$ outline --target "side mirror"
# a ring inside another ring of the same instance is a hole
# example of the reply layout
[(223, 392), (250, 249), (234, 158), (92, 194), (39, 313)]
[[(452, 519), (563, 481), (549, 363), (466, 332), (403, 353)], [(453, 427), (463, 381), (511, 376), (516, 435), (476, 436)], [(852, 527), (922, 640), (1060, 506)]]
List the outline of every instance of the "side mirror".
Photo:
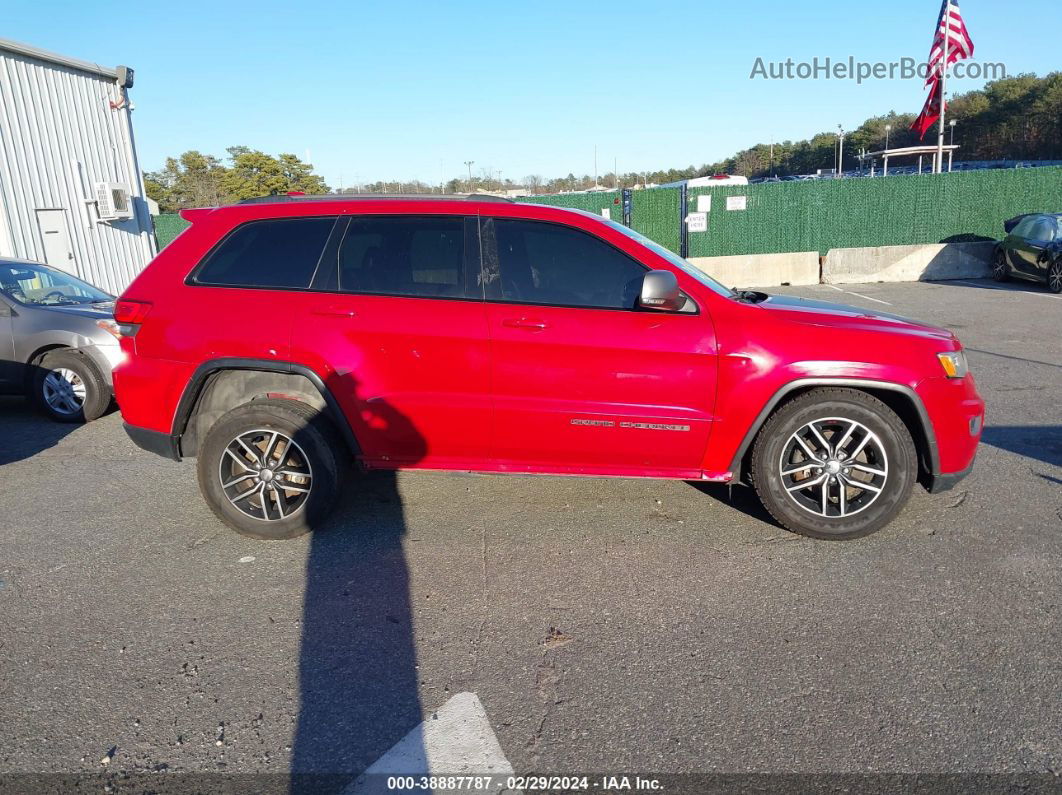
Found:
[(677, 278), (672, 272), (663, 270), (651, 270), (644, 275), (639, 299), (639, 307), (650, 309), (670, 311), (677, 311), (685, 304), (686, 298), (680, 291)]

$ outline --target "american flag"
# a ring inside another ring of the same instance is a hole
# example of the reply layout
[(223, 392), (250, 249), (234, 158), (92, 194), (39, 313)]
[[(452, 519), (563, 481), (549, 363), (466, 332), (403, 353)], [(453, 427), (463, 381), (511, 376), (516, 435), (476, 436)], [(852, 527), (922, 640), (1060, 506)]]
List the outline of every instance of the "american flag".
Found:
[[(955, 0), (943, 0), (941, 11), (938, 20), (928, 62), (928, 73), (926, 85), (930, 87), (930, 94), (921, 113), (911, 127), (924, 139), (926, 133), (939, 120), (944, 108), (944, 102), (942, 81), (945, 69), (960, 60), (969, 59), (974, 53), (974, 44), (968, 32), (958, 4)], [(947, 61), (945, 65), (945, 49), (947, 53)]]
[(974, 44), (965, 25), (958, 3), (953, 0), (944, 0), (939, 17), (928, 61), (929, 71), (927, 85), (940, 78), (942, 72), (945, 48), (945, 41), (947, 41), (947, 67), (959, 61), (970, 58), (974, 53)]

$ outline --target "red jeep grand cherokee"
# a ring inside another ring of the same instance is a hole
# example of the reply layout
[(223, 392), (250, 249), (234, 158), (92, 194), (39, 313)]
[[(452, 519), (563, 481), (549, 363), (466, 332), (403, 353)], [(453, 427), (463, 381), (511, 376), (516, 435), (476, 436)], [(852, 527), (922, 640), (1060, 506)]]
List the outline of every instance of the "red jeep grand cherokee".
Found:
[(679, 257), (629, 229), (588, 213), (498, 200), (366, 196), (359, 198), (281, 197), (182, 213), (192, 223), (130, 286), (115, 307), (126, 357), (113, 376), (128, 435), (141, 447), (174, 459), (196, 456), (200, 488), (217, 517), (239, 532), (264, 540), (294, 537), (318, 526), (337, 496), (343, 465), (352, 458), (365, 468), (465, 470), (751, 482), (769, 512), (787, 529), (817, 538), (844, 539), (868, 535), (898, 515), (917, 479), (932, 492), (947, 489), (971, 469), (985, 410), (957, 338), (944, 330), (894, 316), (825, 303), (725, 289)]

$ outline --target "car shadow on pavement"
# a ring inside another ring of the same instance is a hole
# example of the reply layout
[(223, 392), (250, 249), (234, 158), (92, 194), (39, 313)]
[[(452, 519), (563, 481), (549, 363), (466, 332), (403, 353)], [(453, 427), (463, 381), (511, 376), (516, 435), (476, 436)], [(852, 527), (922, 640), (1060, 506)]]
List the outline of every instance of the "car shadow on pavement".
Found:
[(30, 401), (23, 397), (15, 396), (0, 396), (0, 466), (29, 458), (55, 445), (66, 436), (80, 428), (79, 424), (53, 422), (38, 412)]
[[(299, 709), (290, 765), (292, 793), (339, 792), (422, 721), (408, 568), (402, 542), (407, 528), (395, 472), (378, 471), (365, 474), (352, 473), (340, 482), (341, 496), (331, 516), (313, 533), (307, 561), (299, 671)], [(376, 450), (375, 435), (386, 435), (389, 443), (400, 437), (413, 460), (424, 455), (425, 441), (405, 416), (380, 400), (361, 402), (361, 414), (352, 418), (353, 431), (365, 452)], [(349, 377), (328, 384), (333, 394), (354, 394), (355, 385)]]
[(689, 481), (692, 487), (706, 495), (774, 529), (781, 529), (778, 524), (765, 509), (751, 486), (736, 483), (732, 486), (728, 484), (711, 482)]
[[(1057, 467), (1062, 467), (1062, 425), (1018, 426), (1000, 426), (988, 424), (982, 434), (982, 443)], [(1045, 475), (1039, 475), (1045, 479), (1056, 482), (1055, 478)]]

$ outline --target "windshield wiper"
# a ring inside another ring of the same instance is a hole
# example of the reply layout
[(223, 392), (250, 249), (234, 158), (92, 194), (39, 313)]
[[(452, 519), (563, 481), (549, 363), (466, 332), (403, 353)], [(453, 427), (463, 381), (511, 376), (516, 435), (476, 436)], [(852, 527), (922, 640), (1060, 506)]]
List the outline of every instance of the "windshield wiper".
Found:
[(754, 304), (759, 303), (765, 300), (769, 297), (766, 293), (754, 291), (733, 289), (733, 298), (741, 302)]

